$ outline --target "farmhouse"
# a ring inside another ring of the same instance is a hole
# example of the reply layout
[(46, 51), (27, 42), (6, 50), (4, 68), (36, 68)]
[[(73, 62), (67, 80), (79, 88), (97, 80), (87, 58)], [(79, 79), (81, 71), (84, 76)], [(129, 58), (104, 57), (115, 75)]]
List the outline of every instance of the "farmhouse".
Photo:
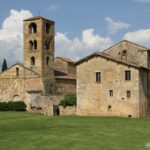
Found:
[(149, 49), (125, 40), (107, 49), (102, 52), (97, 52), (90, 55), (76, 62), (77, 68), (77, 115), (96, 116), (115, 116), (134, 117), (138, 117), (146, 115), (150, 110), (150, 51)]
[(60, 100), (68, 93), (76, 93), (76, 69), (72, 60), (66, 58), (60, 57), (55, 58), (54, 56), (55, 48), (54, 43), (55, 27), (55, 23), (52, 21), (47, 19), (39, 16), (24, 20), (24, 60), (23, 64), (15, 64), (5, 71), (0, 74), (0, 101), (18, 101), (23, 100), (27, 105), (28, 111), (36, 111), (52, 115), (58, 112), (59, 104)]

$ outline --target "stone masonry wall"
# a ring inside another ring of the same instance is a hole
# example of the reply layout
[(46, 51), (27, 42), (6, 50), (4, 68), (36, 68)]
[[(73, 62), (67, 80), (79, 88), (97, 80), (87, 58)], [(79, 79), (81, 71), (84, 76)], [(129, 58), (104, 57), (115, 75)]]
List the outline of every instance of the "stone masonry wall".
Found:
[[(88, 60), (84, 62), (77, 66), (77, 115), (84, 115), (91, 116), (89, 115), (100, 116), (123, 116), (127, 117), (130, 116), (135, 117), (139, 117), (139, 74), (138, 69), (130, 67), (114, 62), (108, 60), (103, 58), (98, 57), (94, 57), (94, 58)], [(131, 72), (131, 81), (125, 81), (125, 70), (130, 70)], [(96, 77), (95, 73), (97, 72), (101, 72), (101, 82), (99, 83), (96, 82)], [(131, 96), (129, 99), (127, 96), (126, 91), (131, 91)], [(113, 96), (109, 96), (109, 90), (113, 90)]]

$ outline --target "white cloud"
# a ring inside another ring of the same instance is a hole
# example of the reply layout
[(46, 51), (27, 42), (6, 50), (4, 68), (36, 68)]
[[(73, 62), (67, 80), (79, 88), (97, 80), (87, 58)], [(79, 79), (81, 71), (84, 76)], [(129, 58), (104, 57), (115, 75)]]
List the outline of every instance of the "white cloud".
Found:
[(32, 16), (32, 14), (28, 11), (23, 9), (19, 11), (15, 10), (11, 9), (13, 10), (10, 10), (10, 15), (4, 21), (0, 30), (0, 51), (1, 49), (0, 60), (2, 64), (3, 59), (6, 58), (9, 65), (13, 65), (12, 64), (17, 62), (17, 61), (21, 62), (22, 61), (23, 47), (23, 20)]
[(56, 5), (49, 5), (47, 9), (47, 10), (51, 12), (54, 11), (59, 10), (59, 7)]
[(107, 29), (109, 33), (110, 34), (114, 34), (118, 32), (120, 30), (129, 28), (130, 25), (126, 23), (120, 21), (118, 22), (113, 21), (110, 17), (106, 17), (105, 20), (107, 24)]
[(113, 44), (113, 43), (109, 37), (104, 38), (97, 34), (94, 34), (94, 29), (87, 29), (82, 32), (82, 36), (81, 38), (77, 37), (78, 38), (71, 39), (65, 34), (57, 32), (55, 39), (56, 43), (56, 50), (55, 52), (57, 56), (60, 56), (69, 57), (73, 59), (78, 59), (88, 55), (96, 51), (101, 51), (107, 48)]
[[(4, 58), (6, 58), (9, 65), (9, 66), (17, 62), (22, 62), (23, 58), (23, 20), (27, 18), (32, 17), (32, 13), (30, 11), (26, 10), (21, 10), (19, 11), (15, 10), (11, 10), (9, 15), (4, 21), (0, 30), (0, 48), (1, 52), (0, 57), (1, 64)], [(57, 56), (61, 56), (68, 57), (74, 59), (78, 59), (91, 53), (100, 50), (107, 48), (113, 44), (113, 43), (109, 37), (103, 37), (99, 35), (94, 33), (94, 29), (87, 29), (82, 32), (82, 33), (81, 37), (77, 37), (73, 39), (69, 38), (66, 34), (57, 32), (56, 34), (55, 41), (56, 44), (55, 53)]]
[(150, 0), (133, 0), (136, 2), (145, 3), (149, 3), (150, 1)]
[(145, 46), (150, 47), (150, 29), (141, 29), (133, 32), (129, 32), (124, 35), (123, 39), (124, 39), (137, 43)]

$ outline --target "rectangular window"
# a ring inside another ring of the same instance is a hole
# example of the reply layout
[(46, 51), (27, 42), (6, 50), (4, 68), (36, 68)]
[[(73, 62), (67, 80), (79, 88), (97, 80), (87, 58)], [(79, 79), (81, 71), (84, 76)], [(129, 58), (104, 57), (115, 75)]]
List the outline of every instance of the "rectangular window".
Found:
[(130, 98), (131, 96), (131, 91), (127, 91), (127, 97)]
[(101, 82), (101, 72), (96, 72), (96, 82)]
[(113, 90), (109, 90), (109, 96), (111, 96), (112, 98), (113, 94)]
[(125, 80), (131, 80), (131, 71), (130, 70), (126, 70), (125, 73)]
[(19, 68), (17, 66), (16, 71), (16, 76), (19, 76)]

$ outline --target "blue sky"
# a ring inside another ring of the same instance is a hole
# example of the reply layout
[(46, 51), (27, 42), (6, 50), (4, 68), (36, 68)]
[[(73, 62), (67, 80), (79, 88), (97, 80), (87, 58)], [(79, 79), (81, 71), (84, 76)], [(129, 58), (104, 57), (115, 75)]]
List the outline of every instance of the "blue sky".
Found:
[[(1, 50), (0, 63), (4, 57), (7, 58), (10, 65), (18, 61), (22, 63), (22, 28), (21, 30), (22, 24), (22, 19), (27, 18), (31, 16), (36, 16), (39, 14), (50, 19), (54, 20), (56, 23), (56, 55), (67, 57), (74, 59), (78, 59), (87, 55), (95, 51), (102, 50), (124, 39), (130, 40), (136, 43), (141, 44), (145, 46), (150, 47), (150, 0), (19, 0), (1, 0), (0, 3), (0, 48)], [(13, 45), (7, 46), (8, 44), (13, 43)], [(17, 21), (13, 18), (17, 17)], [(16, 27), (19, 23), (20, 27)], [(10, 31), (13, 30), (13, 35)]]

